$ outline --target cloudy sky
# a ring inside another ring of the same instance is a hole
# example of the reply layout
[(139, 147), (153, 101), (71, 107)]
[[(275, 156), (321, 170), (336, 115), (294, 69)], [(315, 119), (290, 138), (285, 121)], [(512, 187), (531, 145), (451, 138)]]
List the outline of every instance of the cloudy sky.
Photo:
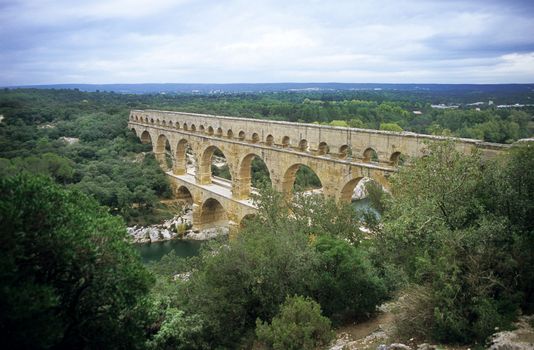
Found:
[(534, 83), (534, 0), (445, 0), (441, 1), (395, 0), (272, 0), (0, 0), (0, 86), (24, 84), (75, 83), (155, 83), (314, 82), (485, 83)]

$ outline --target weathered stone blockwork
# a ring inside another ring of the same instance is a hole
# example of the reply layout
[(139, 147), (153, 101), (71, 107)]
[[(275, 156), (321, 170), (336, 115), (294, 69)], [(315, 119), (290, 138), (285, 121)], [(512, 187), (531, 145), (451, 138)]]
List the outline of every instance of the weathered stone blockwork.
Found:
[[(130, 112), (129, 126), (145, 144), (151, 141), (156, 157), (165, 169), (165, 143), (169, 141), (173, 162), (172, 169), (167, 169), (175, 188), (186, 187), (191, 194), (194, 202), (194, 225), (199, 227), (207, 224), (206, 220), (222, 220), (222, 213), (210, 198), (216, 200), (224, 209), (229, 220), (237, 225), (243, 217), (254, 212), (254, 208), (249, 199), (251, 188), (250, 164), (253, 158), (258, 155), (268, 167), (273, 188), (290, 194), (299, 165), (306, 165), (316, 172), (322, 183), (324, 195), (348, 202), (356, 185), (364, 177), (369, 177), (388, 188), (387, 179), (400, 162), (408, 163), (411, 158), (424, 156), (427, 143), (443, 141), (450, 138), (411, 133), (335, 127), (308, 124), (250, 119), (178, 112), (147, 110), (134, 110)], [(232, 179), (227, 189), (212, 183), (211, 170), (211, 161), (213, 153), (217, 148), (223, 152), (227, 160)], [(456, 138), (456, 147), (463, 152), (470, 152), (477, 147), (485, 157), (492, 157), (507, 146), (487, 143), (477, 140)], [(186, 148), (189, 144), (196, 163), (195, 174), (187, 174), (186, 159)]]

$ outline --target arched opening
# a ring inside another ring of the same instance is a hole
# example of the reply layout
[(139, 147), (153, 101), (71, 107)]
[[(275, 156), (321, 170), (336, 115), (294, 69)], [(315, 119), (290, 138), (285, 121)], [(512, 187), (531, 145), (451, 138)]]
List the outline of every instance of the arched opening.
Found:
[(183, 186), (181, 186), (176, 189), (175, 194), (176, 199), (183, 205), (187, 206), (191, 206), (194, 203), (192, 195), (190, 191), (187, 187)]
[(171, 121), (169, 121), (168, 125), (171, 129), (173, 126), (173, 122)]
[(180, 129), (180, 124), (181, 123), (177, 122), (175, 124), (175, 129)]
[(226, 226), (228, 226), (228, 218), (225, 210), (221, 203), (215, 199), (209, 197), (203, 204), (201, 209), (200, 222), (200, 226), (203, 228)]
[(318, 151), (317, 154), (320, 155), (325, 155), (329, 153), (329, 147), (326, 142), (320, 142), (318, 147)]
[(190, 128), (190, 129), (192, 132), (196, 132), (196, 127), (193, 123)]
[(160, 125), (160, 121), (158, 118), (156, 121), (156, 125)]
[(253, 133), (252, 136), (251, 140), (253, 144), (254, 143), (258, 143), (260, 139), (259, 135), (257, 133)]
[(202, 132), (206, 131), (205, 130), (205, 127), (202, 125), (199, 126), (199, 131)]
[(240, 229), (244, 229), (249, 224), (258, 216), (254, 214), (248, 214), (244, 216), (243, 217), (241, 220), (239, 225)]
[(155, 151), (155, 156), (163, 170), (168, 171), (173, 168), (173, 158), (171, 149), (170, 144), (166, 136), (162, 134), (158, 138)]
[(217, 130), (216, 136), (221, 137), (223, 136), (223, 129), (219, 127)]
[(357, 210), (362, 211), (370, 211), (378, 218), (380, 218), (380, 214), (383, 210), (382, 205), (382, 196), (385, 190), (379, 183), (368, 177), (359, 177), (352, 179), (345, 184), (342, 189), (339, 198), (341, 203), (350, 204)]
[(138, 121), (139, 120), (137, 115), (136, 117), (135, 115), (135, 121)]
[(283, 189), (282, 187), (284, 193), (299, 192), (314, 192), (321, 193), (320, 189), (322, 188), (322, 184), (320, 179), (314, 170), (307, 166), (302, 164), (294, 164), (286, 170), (283, 180)]
[(141, 142), (144, 144), (148, 144), (152, 143), (151, 137), (148, 131), (145, 130), (141, 135)]
[(238, 188), (239, 193), (233, 193), (240, 198), (248, 198), (253, 188), (257, 188), (271, 184), (269, 169), (261, 157), (253, 153), (251, 153), (243, 158), (240, 164), (238, 181), (240, 181)]
[(338, 157), (341, 159), (345, 159), (351, 156), (352, 156), (352, 150), (350, 146), (348, 145), (342, 145), (339, 149)]
[(289, 147), (290, 143), (290, 139), (289, 136), (284, 136), (282, 139), (282, 147)]
[(154, 124), (154, 119), (150, 119), (150, 123), (153, 124)]
[(227, 132), (227, 137), (228, 139), (232, 139), (233, 137), (233, 132), (230, 128)]
[(166, 122), (164, 119), (162, 122), (162, 126), (166, 126)]
[(242, 141), (245, 140), (245, 133), (244, 131), (240, 131), (238, 135), (238, 139)]
[(214, 134), (214, 130), (213, 127), (209, 126), (207, 131), (208, 135), (212, 136)]
[(307, 140), (303, 139), (299, 142), (298, 150), (304, 152), (306, 152), (308, 149), (308, 144)]
[(188, 128), (188, 127), (187, 123), (184, 123), (183, 125), (183, 129), (186, 131), (190, 130)]
[(368, 148), (364, 151), (363, 156), (363, 161), (366, 162), (378, 162), (379, 159), (378, 158), (377, 152), (372, 148)]
[(266, 145), (271, 146), (274, 144), (274, 137), (272, 135), (268, 135), (266, 138)]
[(218, 180), (226, 184), (227, 185), (229, 181), (224, 180), (232, 180), (230, 169), (226, 158), (224, 154), (218, 147), (214, 146), (209, 146), (204, 152), (201, 157), (200, 162), (200, 180), (202, 184), (208, 184), (213, 182), (213, 178), (219, 178)]
[(145, 119), (145, 123), (148, 123), (149, 121), (147, 116)]
[(174, 167), (172, 172), (176, 175), (183, 175), (187, 173), (188, 165), (192, 163), (192, 151), (187, 139), (183, 139), (178, 142), (176, 149)]
[(402, 152), (395, 152), (391, 155), (390, 160), (391, 165), (396, 166), (400, 166), (404, 165), (405, 161), (405, 158), (403, 154), (400, 153)]

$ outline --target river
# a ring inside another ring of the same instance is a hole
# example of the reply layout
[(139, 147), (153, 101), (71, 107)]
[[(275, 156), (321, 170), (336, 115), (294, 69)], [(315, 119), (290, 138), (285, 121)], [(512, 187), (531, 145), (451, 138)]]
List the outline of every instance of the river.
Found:
[[(136, 249), (139, 251), (143, 263), (147, 263), (160, 260), (165, 255), (172, 251), (174, 251), (177, 256), (182, 257), (189, 257), (199, 255), (199, 250), (203, 242), (204, 241), (184, 240), (176, 239), (174, 240), (159, 242), (135, 244)], [(353, 202), (352, 204), (356, 210), (369, 210), (380, 216), (370, 205), (370, 202), (368, 198), (364, 198)]]

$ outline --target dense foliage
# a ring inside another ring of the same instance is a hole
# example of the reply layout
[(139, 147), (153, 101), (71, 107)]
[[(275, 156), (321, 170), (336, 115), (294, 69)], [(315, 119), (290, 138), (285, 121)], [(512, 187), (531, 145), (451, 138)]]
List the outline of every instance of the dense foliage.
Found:
[(294, 297), (288, 297), (285, 302), (281, 305), (279, 313), (273, 318), (271, 324), (264, 323), (259, 320), (257, 321), (256, 332), (258, 339), (274, 350), (313, 350), (328, 345), (330, 341), (334, 338), (334, 334), (331, 330), (330, 320), (322, 315), (320, 305), (311, 299), (296, 296)]
[(152, 279), (127, 241), (125, 228), (121, 220), (111, 216), (93, 200), (79, 192), (67, 191), (43, 177), (18, 176), (0, 179), (0, 243), (2, 250), (0, 257), (0, 329), (4, 347), (12, 349), (23, 348), (45, 349), (50, 348), (64, 349), (83, 348), (101, 349), (106, 348), (128, 349), (137, 348), (145, 338), (142, 302), (151, 285)]
[[(533, 135), (532, 109), (498, 109), (486, 104), (480, 111), (471, 106), (445, 110), (432, 108), (422, 93), (363, 91), (247, 94), (241, 95), (126, 95), (65, 90), (5, 90), (0, 92), (0, 242), (4, 252), (0, 258), (0, 329), (9, 347), (196, 349), (250, 348), (258, 339), (274, 348), (310, 348), (330, 340), (329, 326), (370, 317), (378, 305), (401, 289), (398, 317), (399, 331), (441, 342), (480, 342), (497, 327), (506, 327), (519, 311), (534, 311), (534, 149), (531, 144), (517, 145), (497, 160), (483, 160), (478, 154), (462, 155), (451, 144), (429, 145), (428, 156), (417, 160), (391, 177), (391, 196), (372, 183), (367, 186), (370, 203), (381, 215), (371, 215), (317, 196), (296, 195), (293, 202), (266, 188), (256, 200), (260, 212), (241, 229), (235, 240), (206, 242), (199, 257), (184, 259), (171, 254), (150, 267), (152, 278), (128, 245), (120, 215), (129, 222), (156, 220), (160, 199), (171, 194), (168, 183), (148, 145), (143, 145), (126, 127), (128, 111), (135, 108), (161, 108), (279, 120), (286, 120), (398, 131), (402, 130), (480, 138), (489, 141), (508, 142)], [(318, 188), (321, 183), (312, 170), (302, 166), (296, 174), (295, 190)], [(265, 164), (258, 158), (252, 161), (252, 182), (257, 188), (269, 182)], [(230, 178), (228, 167), (213, 167), (214, 175)]]
[(385, 212), (383, 229), (378, 230), (378, 243), (380, 260), (386, 258), (408, 276), (409, 281), (422, 287), (412, 288), (419, 297), (404, 311), (418, 315), (411, 307), (417, 308), (420, 303), (428, 306), (424, 311), (431, 314), (415, 318), (415, 322), (426, 322), (427, 334), (440, 341), (469, 342), (475, 340), (482, 341), (498, 327), (506, 326), (516, 316), (519, 309), (532, 310), (532, 285), (534, 229), (532, 225), (534, 185), (531, 169), (534, 164), (534, 148), (530, 145), (516, 146), (504, 158), (494, 161), (482, 160), (477, 153), (467, 156), (458, 153), (451, 144), (429, 146), (429, 155), (416, 161), (413, 166), (402, 170), (392, 180), (393, 194)]

